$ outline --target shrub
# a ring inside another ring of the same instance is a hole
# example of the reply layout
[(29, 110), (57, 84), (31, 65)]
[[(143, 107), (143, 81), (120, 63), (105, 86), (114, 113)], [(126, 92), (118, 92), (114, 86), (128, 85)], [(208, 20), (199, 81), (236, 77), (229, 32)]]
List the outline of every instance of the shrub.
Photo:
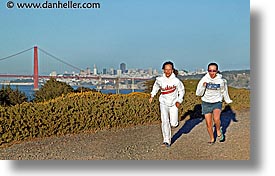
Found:
[(27, 97), (24, 93), (19, 91), (17, 87), (16, 90), (13, 90), (9, 85), (7, 86), (2, 86), (1, 90), (0, 91), (0, 105), (3, 106), (12, 106), (18, 104), (20, 104), (27, 101)]
[[(0, 107), (0, 145), (14, 141), (30, 139), (30, 138), (52, 136), (76, 133), (80, 133), (84, 131), (93, 131), (112, 128), (117, 128), (142, 124), (160, 122), (160, 114), (158, 98), (156, 96), (151, 105), (148, 100), (150, 96), (148, 93), (117, 94), (111, 95), (89, 91), (90, 92), (76, 93), (72, 93), (52, 99), (48, 101), (36, 103), (37, 102), (26, 102), (10, 107)], [(183, 82), (186, 87), (186, 91), (183, 104), (179, 109), (179, 118), (184, 117), (191, 112), (194, 112), (201, 102), (200, 97), (196, 96), (194, 91), (197, 81), (192, 80), (188, 80)], [(249, 90), (229, 88), (229, 92), (233, 102), (231, 106), (232, 110), (240, 110), (249, 108), (250, 106)]]
[(69, 85), (63, 82), (58, 81), (54, 78), (50, 78), (39, 90), (35, 92), (34, 96), (34, 100), (35, 102), (39, 102), (48, 100), (73, 92), (73, 88)]

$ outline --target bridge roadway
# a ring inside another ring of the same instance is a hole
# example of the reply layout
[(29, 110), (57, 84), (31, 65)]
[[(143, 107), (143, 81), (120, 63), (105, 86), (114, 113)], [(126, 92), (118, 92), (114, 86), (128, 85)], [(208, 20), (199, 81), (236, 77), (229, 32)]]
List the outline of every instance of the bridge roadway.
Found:
[[(94, 75), (76, 76), (65, 75), (59, 76), (50, 76), (40, 75), (37, 77), (46, 79), (53, 78), (71, 79), (80, 79), (78, 80), (87, 79), (114, 79), (127, 80), (131, 79), (138, 80), (149, 80), (152, 78), (150, 77), (119, 77), (115, 76), (99, 75)], [(29, 78), (31, 79), (35, 76), (31, 75), (27, 75), (11, 74), (0, 74), (0, 78)]]

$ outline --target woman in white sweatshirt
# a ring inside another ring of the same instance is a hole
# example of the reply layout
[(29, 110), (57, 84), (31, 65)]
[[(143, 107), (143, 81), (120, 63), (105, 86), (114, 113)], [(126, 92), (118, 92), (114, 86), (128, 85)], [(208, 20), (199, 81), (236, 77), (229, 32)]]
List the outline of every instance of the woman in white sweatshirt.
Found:
[(197, 86), (196, 93), (197, 96), (201, 96), (202, 104), (202, 114), (204, 114), (206, 122), (207, 129), (210, 139), (209, 144), (214, 144), (215, 140), (213, 132), (212, 115), (214, 120), (216, 131), (218, 137), (220, 142), (224, 142), (224, 135), (221, 128), (220, 116), (222, 108), (222, 100), (224, 99), (226, 103), (231, 103), (232, 101), (230, 98), (228, 93), (227, 82), (218, 71), (218, 65), (215, 63), (210, 63), (208, 66), (208, 72), (199, 82)]
[(151, 94), (151, 98), (149, 100), (150, 104), (152, 102), (153, 98), (157, 93), (160, 89), (161, 93), (159, 97), (161, 116), (163, 140), (163, 145), (169, 147), (170, 147), (171, 143), (171, 126), (173, 127), (177, 127), (178, 125), (178, 109), (183, 100), (183, 97), (185, 92), (183, 83), (176, 77), (174, 73), (175, 71), (174, 66), (172, 62), (169, 61), (164, 63), (162, 67), (164, 74), (161, 76), (156, 78)]

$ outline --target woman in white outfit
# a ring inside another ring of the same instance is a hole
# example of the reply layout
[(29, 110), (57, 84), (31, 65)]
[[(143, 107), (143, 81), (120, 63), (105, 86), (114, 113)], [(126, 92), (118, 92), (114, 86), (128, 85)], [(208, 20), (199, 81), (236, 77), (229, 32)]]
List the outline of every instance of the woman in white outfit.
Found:
[(163, 140), (163, 145), (170, 147), (171, 143), (171, 126), (173, 127), (177, 127), (178, 125), (178, 109), (180, 105), (183, 101), (183, 97), (185, 92), (183, 83), (178, 79), (174, 73), (175, 70), (172, 62), (168, 61), (163, 64), (162, 68), (164, 73), (161, 77), (157, 77), (152, 89), (151, 96), (149, 100), (150, 104), (152, 102), (153, 98), (157, 93), (160, 89), (161, 93), (159, 97), (161, 116)]
[(215, 140), (213, 130), (212, 117), (214, 120), (217, 136), (219, 137), (219, 141), (222, 142), (224, 141), (224, 135), (221, 128), (220, 116), (222, 108), (222, 100), (224, 99), (226, 103), (231, 103), (232, 101), (230, 98), (228, 93), (227, 82), (218, 71), (218, 65), (215, 63), (210, 63), (208, 66), (208, 72), (199, 82), (197, 86), (196, 93), (197, 96), (201, 96), (202, 104), (202, 113), (205, 117), (207, 129), (210, 139), (209, 144), (214, 144)]

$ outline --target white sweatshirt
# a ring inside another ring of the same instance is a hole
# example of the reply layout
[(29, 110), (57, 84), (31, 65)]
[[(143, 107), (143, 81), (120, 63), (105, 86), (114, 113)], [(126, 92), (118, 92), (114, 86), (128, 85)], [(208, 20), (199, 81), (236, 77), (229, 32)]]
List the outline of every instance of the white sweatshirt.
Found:
[[(229, 96), (228, 92), (227, 81), (224, 79), (223, 79), (221, 74), (217, 74), (215, 78), (211, 78), (208, 72), (199, 82), (197, 86), (196, 93), (197, 96), (201, 96), (202, 101), (210, 103), (220, 102), (224, 99), (226, 103), (231, 103), (232, 101)], [(203, 86), (204, 81), (205, 82), (208, 84), (205, 86)]]
[(176, 77), (174, 73), (173, 72), (169, 78), (167, 78), (164, 73), (163, 76), (159, 77), (157, 77), (155, 82), (151, 93), (151, 97), (154, 97), (160, 89), (161, 90), (161, 94), (159, 98), (159, 102), (168, 106), (172, 106), (175, 105), (176, 102), (182, 103), (184, 94), (185, 92), (183, 83)]

